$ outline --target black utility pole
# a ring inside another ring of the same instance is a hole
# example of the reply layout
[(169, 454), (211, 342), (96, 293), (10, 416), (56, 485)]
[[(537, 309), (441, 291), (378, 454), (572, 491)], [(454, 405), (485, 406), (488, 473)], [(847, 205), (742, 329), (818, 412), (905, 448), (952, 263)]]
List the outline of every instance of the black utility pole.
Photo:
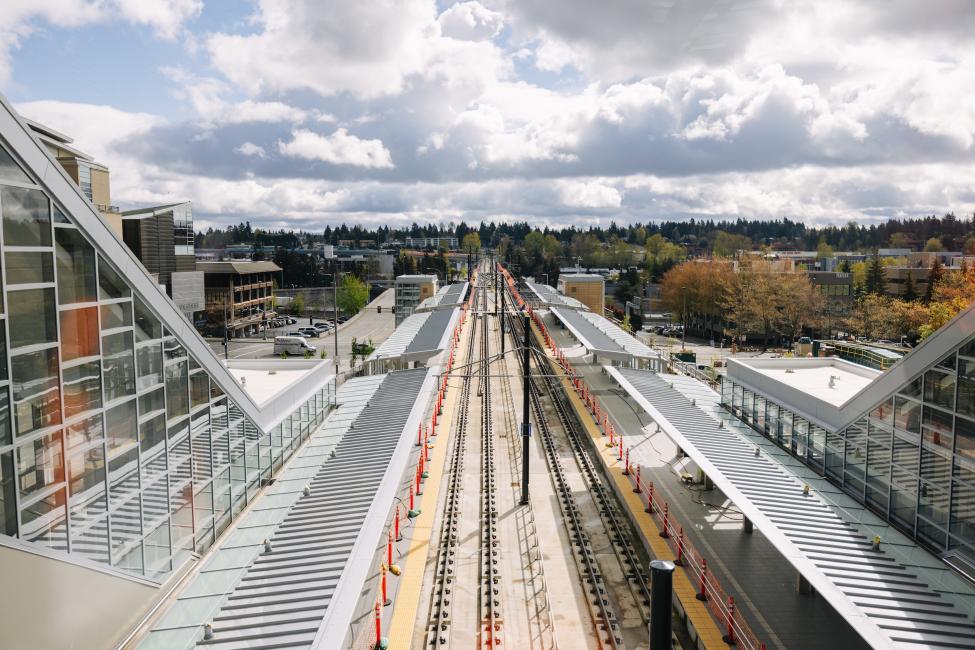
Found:
[(530, 317), (525, 313), (523, 321), (524, 325), (523, 378), (523, 413), (522, 436), (522, 488), (521, 505), (527, 505), (529, 501), (528, 493), (529, 481), (529, 441), (531, 433), (531, 425), (529, 419), (529, 392), (530, 370)]

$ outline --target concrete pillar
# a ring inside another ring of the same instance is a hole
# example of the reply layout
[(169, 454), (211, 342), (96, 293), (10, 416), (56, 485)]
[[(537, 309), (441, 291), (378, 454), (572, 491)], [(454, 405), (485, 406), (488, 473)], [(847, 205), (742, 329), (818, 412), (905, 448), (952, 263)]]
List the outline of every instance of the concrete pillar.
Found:
[(650, 563), (651, 575), (651, 609), (649, 627), (649, 650), (670, 650), (672, 646), (672, 618), (671, 605), (673, 601), (672, 590), (672, 575), (675, 569), (674, 562), (653, 559)]
[(750, 535), (753, 531), (753, 524), (751, 520), (747, 517), (743, 517), (743, 523), (744, 525), (743, 532)]
[(801, 573), (797, 572), (797, 584), (796, 589), (798, 593), (805, 595), (811, 594), (813, 590), (811, 585), (809, 582)]

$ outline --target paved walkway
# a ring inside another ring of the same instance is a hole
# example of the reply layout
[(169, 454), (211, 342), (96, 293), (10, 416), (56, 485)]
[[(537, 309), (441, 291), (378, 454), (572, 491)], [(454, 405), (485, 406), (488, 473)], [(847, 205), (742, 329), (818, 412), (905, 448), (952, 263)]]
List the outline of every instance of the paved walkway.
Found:
[(603, 372), (600, 366), (581, 363), (582, 348), (548, 316), (545, 320), (550, 332), (608, 410), (631, 450), (631, 460), (642, 464), (643, 480), (653, 480), (658, 494), (670, 504), (670, 512), (684, 527), (688, 540), (707, 557), (710, 569), (728, 593), (732, 594), (756, 635), (771, 648), (842, 650), (868, 647), (862, 639), (830, 605), (816, 595), (802, 595), (796, 592), (796, 572), (787, 561), (758, 530), (745, 535), (741, 516), (719, 490), (703, 492), (699, 486), (685, 487), (678, 477), (673, 466), (679, 461), (677, 447), (662, 432), (649, 435), (642, 429), (650, 420)]

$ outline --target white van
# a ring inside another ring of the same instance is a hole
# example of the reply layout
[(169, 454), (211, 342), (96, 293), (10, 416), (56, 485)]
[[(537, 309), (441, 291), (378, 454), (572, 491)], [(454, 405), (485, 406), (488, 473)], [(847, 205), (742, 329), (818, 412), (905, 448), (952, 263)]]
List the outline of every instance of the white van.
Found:
[(311, 345), (302, 336), (279, 336), (274, 338), (274, 354), (279, 355), (283, 353), (289, 355), (297, 355), (304, 356), (306, 352), (314, 353), (317, 348)]

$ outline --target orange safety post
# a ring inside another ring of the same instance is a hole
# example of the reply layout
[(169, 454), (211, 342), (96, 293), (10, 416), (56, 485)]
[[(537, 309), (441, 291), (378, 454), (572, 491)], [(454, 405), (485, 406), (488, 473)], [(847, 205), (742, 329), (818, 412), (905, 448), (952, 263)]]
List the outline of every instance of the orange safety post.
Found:
[(699, 591), (695, 598), (701, 601), (707, 601), (708, 597), (706, 591), (707, 565), (706, 559), (701, 558), (701, 572), (699, 584)]
[(636, 485), (632, 492), (638, 494), (642, 492), (641, 487), (641, 466), (636, 465)]
[(387, 591), (387, 564), (381, 564), (381, 586), (382, 598), (383, 606), (388, 606), (391, 604), (391, 600), (388, 598)]
[(402, 540), (402, 536), (400, 532), (400, 507), (397, 502), (395, 509), (395, 518), (394, 522), (395, 532), (395, 541), (399, 542)]
[(630, 450), (631, 449), (627, 448), (625, 454), (625, 466), (623, 474), (627, 476), (631, 475), (630, 468), (630, 459), (629, 461)]
[(623, 461), (623, 437), (619, 435), (618, 440), (618, 455), (617, 460), (621, 461), (622, 459)]
[(664, 512), (663, 513), (662, 530), (660, 533), (660, 537), (665, 538), (670, 538), (668, 527), (669, 529), (669, 503), (665, 502)]
[(649, 483), (648, 491), (647, 506), (645, 512), (652, 514), (653, 510), (653, 497), (654, 485), (651, 480)]
[(387, 549), (387, 565), (392, 565), (393, 543), (393, 532), (390, 530), (388, 534)]
[(418, 424), (418, 434), (416, 446), (422, 446), (423, 426), (421, 423), (419, 426)]
[(733, 597), (729, 597), (728, 602), (727, 625), (727, 633), (723, 640), (730, 645), (735, 645), (734, 621), (735, 605)]

